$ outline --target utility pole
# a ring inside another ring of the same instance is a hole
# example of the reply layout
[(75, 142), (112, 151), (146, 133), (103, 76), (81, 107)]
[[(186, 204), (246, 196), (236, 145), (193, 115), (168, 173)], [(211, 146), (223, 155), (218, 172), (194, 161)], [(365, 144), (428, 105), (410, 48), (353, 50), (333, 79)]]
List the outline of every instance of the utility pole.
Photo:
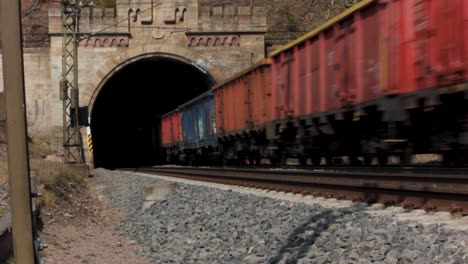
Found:
[(63, 50), (62, 55), (62, 79), (60, 83), (60, 98), (63, 102), (63, 136), (64, 158), (64, 162), (70, 164), (83, 164), (85, 163), (79, 123), (79, 100), (78, 77), (78, 40), (77, 36), (78, 28), (79, 10), (80, 6), (76, 0), (62, 0), (62, 27), (63, 39), (62, 46)]
[(30, 190), (28, 146), (26, 134), (26, 109), (24, 83), (21, 30), (20, 9), (20, 0), (11, 0), (7, 1), (0, 1), (1, 9), (0, 19), (2, 19), (2, 46), (3, 74), (6, 100), (7, 132), (7, 141), (9, 184), (10, 188), (13, 241), (15, 259), (15, 263), (35, 263), (34, 253), (31, 196)]

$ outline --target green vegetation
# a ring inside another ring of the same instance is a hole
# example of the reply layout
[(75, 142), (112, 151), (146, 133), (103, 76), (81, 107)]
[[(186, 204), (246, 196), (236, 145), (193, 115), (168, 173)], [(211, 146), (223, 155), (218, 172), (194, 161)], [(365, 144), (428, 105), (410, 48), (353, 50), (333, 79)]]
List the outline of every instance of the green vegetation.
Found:
[(0, 217), (1, 217), (7, 213), (8, 212), (7, 208), (0, 208)]
[(0, 264), (15, 264), (13, 256), (7, 259), (2, 261), (3, 260), (0, 260)]

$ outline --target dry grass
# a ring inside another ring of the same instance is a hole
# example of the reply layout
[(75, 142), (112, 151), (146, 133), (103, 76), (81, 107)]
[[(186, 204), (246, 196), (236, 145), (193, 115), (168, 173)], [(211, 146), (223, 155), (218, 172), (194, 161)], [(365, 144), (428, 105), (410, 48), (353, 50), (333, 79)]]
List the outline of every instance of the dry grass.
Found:
[(28, 145), (29, 149), (30, 159), (43, 158), (48, 155), (54, 154), (57, 153), (57, 149), (55, 149), (52, 145), (49, 140), (41, 137), (35, 137), (33, 138), (29, 138), (28, 141)]
[(7, 208), (1, 208), (0, 206), (0, 217), (1, 217), (7, 213), (8, 212)]
[(15, 258), (11, 257), (3, 261), (0, 261), (0, 264), (15, 264), (14, 259)]
[(4, 184), (8, 182), (8, 173), (7, 162), (5, 161), (0, 161), (0, 185)]
[(86, 183), (82, 175), (75, 167), (66, 165), (61, 162), (50, 161), (43, 159), (48, 155), (56, 154), (58, 150), (52, 146), (49, 140), (39, 137), (29, 138), (29, 145), (30, 163), (31, 171), (34, 171), (38, 178), (37, 187), (38, 185), (38, 192), (42, 194), (41, 201), (45, 206), (54, 206), (59, 199), (59, 201), (68, 202), (71, 198), (71, 194), (75, 192), (76, 189), (82, 188), (86, 188)]
[(43, 204), (53, 206), (58, 198), (62, 201), (69, 201), (71, 197), (70, 193), (74, 193), (74, 190), (78, 188), (86, 188), (86, 181), (77, 169), (59, 162), (48, 161), (46, 160), (33, 159), (31, 162), (31, 168), (36, 171), (39, 177), (39, 191), (42, 195)]

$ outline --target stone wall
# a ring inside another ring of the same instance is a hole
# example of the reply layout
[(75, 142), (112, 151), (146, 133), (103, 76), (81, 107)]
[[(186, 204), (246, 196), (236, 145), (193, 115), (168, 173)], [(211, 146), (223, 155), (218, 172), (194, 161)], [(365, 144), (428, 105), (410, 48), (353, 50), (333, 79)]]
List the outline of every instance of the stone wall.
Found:
[[(82, 8), (80, 19), (80, 39), (78, 53), (79, 71), (80, 105), (92, 107), (93, 101), (106, 80), (113, 74), (128, 63), (153, 56), (177, 56), (205, 71), (217, 81), (222, 81), (263, 58), (264, 54), (264, 38), (266, 27), (266, 18), (261, 7), (240, 6), (236, 5), (207, 8), (200, 8), (198, 1), (171, 0), (155, 1), (152, 9), (146, 0), (142, 5), (139, 1), (117, 0), (116, 8)], [(49, 8), (48, 29), (50, 36), (50, 42), (47, 48), (25, 50), (25, 77), (28, 120), (29, 129), (34, 133), (48, 136), (57, 144), (61, 144), (62, 128), (62, 102), (58, 99), (62, 68), (62, 46), (60, 8)]]

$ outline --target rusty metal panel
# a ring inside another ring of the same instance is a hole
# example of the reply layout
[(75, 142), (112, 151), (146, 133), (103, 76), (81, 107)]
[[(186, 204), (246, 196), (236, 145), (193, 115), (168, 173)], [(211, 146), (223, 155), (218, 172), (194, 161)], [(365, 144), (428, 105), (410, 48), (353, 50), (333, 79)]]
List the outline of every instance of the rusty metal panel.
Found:
[(417, 46), (423, 43), (415, 40), (415, 27), (421, 27), (415, 24), (413, 7), (415, 3), (408, 1), (395, 2), (394, 5), (398, 4), (398, 8), (400, 11), (400, 20), (398, 24), (399, 29), (400, 45), (398, 55), (393, 54), (398, 58), (399, 62), (398, 72), (399, 76), (398, 80), (400, 84), (398, 89), (394, 92), (397, 93), (416, 91), (416, 83), (418, 79), (416, 71), (417, 65)]
[(172, 130), (172, 137), (175, 142), (179, 142), (182, 140), (181, 123), (181, 116), (180, 112), (177, 111), (173, 114), (171, 122)]
[(169, 130), (170, 118), (166, 116), (161, 118), (161, 141), (162, 145), (166, 145), (169, 143), (170, 135), (168, 132)]
[(272, 72), (271, 65), (268, 65), (268, 67), (263, 68), (263, 72), (261, 75), (261, 79), (263, 91), (262, 93), (264, 96), (264, 103), (262, 107), (262, 111), (263, 115), (262, 123), (266, 123), (272, 121), (273, 117), (272, 116), (273, 113), (270, 111), (272, 102)]
[(248, 120), (248, 111), (249, 107), (248, 92), (247, 80), (249, 73), (246, 77), (245, 75), (240, 82), (238, 82), (239, 88), (232, 90), (236, 93), (234, 95), (237, 103), (235, 107), (235, 111), (238, 113), (234, 115), (236, 118), (235, 130), (237, 130), (244, 129)]
[(295, 74), (293, 65), (294, 65), (296, 59), (292, 50), (288, 50), (280, 54), (280, 56), (275, 58), (272, 66), (274, 74), (273, 77), (273, 84), (272, 99), (274, 106), (274, 119), (279, 120), (284, 119), (293, 114), (294, 110), (295, 102), (294, 103), (295, 94), (294, 87), (296, 83), (295, 81), (294, 74)]
[(320, 92), (324, 98), (324, 105), (321, 111), (325, 111), (338, 108), (337, 102), (338, 94), (339, 93), (338, 88), (336, 72), (335, 68), (337, 63), (337, 58), (335, 48), (335, 39), (333, 30), (330, 30), (326, 32), (325, 31), (324, 44), (326, 58), (325, 73), (326, 82), (326, 86), (320, 86)]
[(320, 111), (320, 84), (321, 86), (320, 80), (321, 76), (320, 75), (320, 67), (324, 67), (324, 65), (322, 66), (320, 62), (320, 57), (319, 42), (317, 37), (317, 39), (311, 41), (311, 49), (312, 55), (310, 59), (311, 61), (312, 66), (311, 71), (311, 87), (312, 91), (311, 95), (312, 99), (312, 112), (310, 113), (316, 113)]
[(234, 125), (234, 120), (235, 116), (233, 114), (235, 110), (234, 107), (233, 101), (232, 84), (229, 84), (224, 90), (224, 99), (225, 105), (224, 112), (225, 132), (230, 131), (233, 129)]
[(213, 89), (215, 97), (217, 126), (221, 136), (228, 134), (241, 133), (256, 126), (262, 125), (266, 122), (272, 120), (272, 102), (271, 104), (272, 93), (271, 60), (265, 60), (237, 74), (223, 83), (214, 87)]
[(271, 120), (270, 115), (270, 109), (269, 109), (271, 97), (270, 94), (271, 85), (270, 81), (271, 79), (270, 75), (271, 73), (270, 66), (263, 66), (254, 70), (251, 74), (248, 79), (249, 93), (248, 97), (249, 97), (250, 108), (249, 109), (250, 113), (248, 113), (249, 117), (248, 121), (250, 122), (249, 125), (254, 126), (260, 126)]
[(172, 137), (172, 118), (173, 112), (172, 112), (162, 116), (161, 121), (161, 141), (162, 145), (169, 145), (173, 142)]
[(356, 61), (355, 52), (354, 52), (356, 43), (353, 17), (352, 16), (345, 20), (340, 22), (337, 26), (337, 32), (335, 48), (335, 62), (334, 66), (336, 79), (336, 93), (335, 98), (339, 101), (333, 101), (334, 104), (332, 109), (354, 104), (356, 97), (356, 69), (355, 65)]
[(284, 98), (283, 93), (283, 86), (282, 81), (283, 83), (281, 72), (281, 60), (282, 62), (281, 56), (281, 52), (279, 56), (274, 57), (272, 65), (272, 91), (271, 104), (272, 120), (278, 120), (282, 118), (281, 114), (284, 107), (282, 100)]
[(290, 90), (289, 92), (290, 79), (288, 78), (290, 71), (290, 70), (288, 58), (283, 52), (282, 61), (279, 68), (280, 70), (280, 78), (281, 82), (280, 83), (279, 98), (278, 98), (280, 103), (279, 106), (280, 119), (282, 119), (286, 118), (286, 115), (290, 108), (289, 104)]
[(180, 119), (181, 118), (179, 110), (175, 110), (161, 117), (161, 142), (163, 146), (172, 145), (179, 143), (182, 139)]
[[(429, 86), (440, 85), (449, 85), (462, 81), (465, 76), (467, 55), (466, 46), (467, 36), (464, 31), (465, 21), (465, 11), (468, 4), (466, 0), (434, 0), (430, 1), (426, 0), (420, 0), (414, 2), (414, 12), (418, 12), (417, 22), (421, 23), (425, 21), (427, 25), (426, 29), (420, 25), (420, 28), (416, 27), (418, 39), (426, 41), (428, 55), (427, 62), (430, 65), (425, 65), (425, 77), (429, 77)], [(426, 31), (426, 38), (422, 33)]]
[(296, 84), (297, 79), (295, 75), (296, 75), (297, 71), (294, 67), (298, 59), (296, 55), (297, 51), (298, 50), (294, 49), (283, 54), (285, 56), (283, 65), (285, 85), (285, 102), (286, 108), (284, 114), (286, 118), (292, 116), (294, 113), (295, 108)]
[(245, 76), (240, 76), (238, 78), (219, 87), (215, 90), (216, 98), (217, 112), (219, 116), (218, 119), (220, 121), (219, 128), (223, 133), (228, 133), (236, 130), (245, 128), (245, 124), (248, 117), (247, 115), (248, 111), (247, 84)]
[(382, 88), (381, 78), (382, 74), (381, 59), (385, 51), (382, 47), (382, 39), (380, 33), (380, 22), (381, 18), (378, 13), (377, 6), (373, 6), (367, 9), (362, 12), (362, 31), (363, 57), (363, 87), (359, 87), (362, 89), (363, 101), (374, 98), (382, 94)]
[(226, 119), (229, 119), (225, 128), (226, 131), (232, 131), (244, 128), (246, 119), (246, 109), (248, 105), (246, 100), (247, 98), (246, 94), (247, 88), (245, 77), (244, 75), (238, 79), (232, 82), (225, 87), (225, 101), (229, 101), (228, 108), (226, 109), (227, 113)]
[(296, 98), (295, 103), (296, 101), (294, 116), (304, 116), (307, 112), (307, 106), (310, 102), (308, 96), (306, 96), (307, 92), (307, 77), (308, 73), (307, 63), (307, 50), (305, 45), (300, 45), (297, 50), (296, 56), (297, 60), (296, 61), (296, 65), (295, 69), (297, 70), (298, 80), (295, 87), (295, 94)]

